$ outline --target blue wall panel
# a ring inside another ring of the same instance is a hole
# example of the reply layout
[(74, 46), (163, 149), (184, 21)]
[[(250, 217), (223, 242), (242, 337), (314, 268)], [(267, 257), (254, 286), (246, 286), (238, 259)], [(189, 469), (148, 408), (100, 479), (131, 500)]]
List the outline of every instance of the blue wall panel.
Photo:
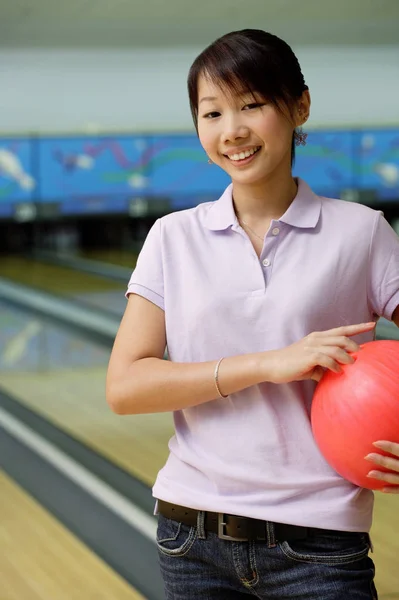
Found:
[(18, 203), (28, 202), (40, 194), (39, 185), (38, 174), (34, 164), (35, 156), (34, 148), (35, 144), (34, 140), (18, 138), (14, 139), (0, 138), (0, 217), (7, 217), (13, 215), (14, 205)]
[[(127, 213), (133, 199), (161, 197), (169, 199), (171, 210), (193, 206), (203, 201), (216, 199), (229, 183), (229, 177), (217, 166), (208, 164), (207, 157), (195, 135), (126, 135), (89, 137), (73, 136), (18, 138), (0, 138), (0, 217), (12, 216), (15, 204), (26, 202), (56, 203), (62, 214), (89, 213)], [(331, 131), (309, 131), (306, 147), (298, 147), (294, 175), (302, 176), (317, 193), (339, 198), (342, 191), (351, 188), (375, 191), (380, 201), (399, 201), (399, 129), (356, 131), (341, 130)]]

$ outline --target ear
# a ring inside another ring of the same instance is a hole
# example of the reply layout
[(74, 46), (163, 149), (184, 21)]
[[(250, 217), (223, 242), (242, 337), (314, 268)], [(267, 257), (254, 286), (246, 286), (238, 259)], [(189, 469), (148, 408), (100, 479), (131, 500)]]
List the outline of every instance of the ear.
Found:
[(305, 90), (302, 95), (297, 104), (296, 119), (296, 127), (302, 126), (308, 120), (310, 113), (311, 99), (309, 91)]

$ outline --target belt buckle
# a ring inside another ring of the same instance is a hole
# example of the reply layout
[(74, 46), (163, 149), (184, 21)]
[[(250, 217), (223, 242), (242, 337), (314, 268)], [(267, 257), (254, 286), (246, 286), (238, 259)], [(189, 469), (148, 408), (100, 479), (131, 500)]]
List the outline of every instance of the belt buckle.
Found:
[(225, 521), (225, 516), (227, 516), (223, 513), (218, 513), (218, 537), (221, 539), (231, 541), (247, 541), (247, 538), (240, 537), (242, 538), (234, 537), (230, 536), (225, 533), (225, 526), (226, 528), (227, 524)]

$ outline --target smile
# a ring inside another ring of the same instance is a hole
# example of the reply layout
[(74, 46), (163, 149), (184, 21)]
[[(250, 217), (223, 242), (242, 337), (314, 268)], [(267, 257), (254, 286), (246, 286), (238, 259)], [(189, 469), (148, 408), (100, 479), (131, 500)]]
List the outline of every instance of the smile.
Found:
[(231, 161), (238, 162), (248, 159), (259, 151), (261, 147), (259, 146), (239, 153), (231, 154), (226, 154), (225, 156), (231, 160)]

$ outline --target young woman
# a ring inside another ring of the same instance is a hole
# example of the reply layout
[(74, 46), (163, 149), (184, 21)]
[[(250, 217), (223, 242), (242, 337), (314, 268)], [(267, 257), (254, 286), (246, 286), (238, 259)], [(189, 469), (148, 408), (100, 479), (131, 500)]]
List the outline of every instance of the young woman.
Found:
[[(128, 287), (128, 303), (112, 353), (107, 380), (107, 400), (115, 412), (122, 414), (174, 411), (175, 435), (170, 442), (170, 455), (153, 488), (159, 519), (157, 542), (167, 599), (236, 599), (251, 596), (264, 599), (361, 600), (376, 598), (373, 561), (369, 558), (373, 492), (353, 485), (336, 474), (322, 458), (312, 435), (309, 415), (313, 392), (325, 369), (340, 372), (340, 365), (353, 362), (360, 343), (372, 340), (379, 315), (399, 323), (399, 239), (380, 213), (360, 205), (317, 196), (304, 181), (291, 176), (296, 144), (306, 141), (300, 128), (309, 118), (310, 95), (294, 53), (284, 41), (264, 31), (246, 30), (225, 35), (202, 52), (191, 67), (188, 84), (191, 108), (201, 144), (211, 161), (226, 171), (233, 181), (219, 200), (161, 218), (154, 224), (144, 245)], [(389, 483), (399, 484), (399, 475), (377, 473)], [(166, 345), (170, 361), (163, 361)]]

